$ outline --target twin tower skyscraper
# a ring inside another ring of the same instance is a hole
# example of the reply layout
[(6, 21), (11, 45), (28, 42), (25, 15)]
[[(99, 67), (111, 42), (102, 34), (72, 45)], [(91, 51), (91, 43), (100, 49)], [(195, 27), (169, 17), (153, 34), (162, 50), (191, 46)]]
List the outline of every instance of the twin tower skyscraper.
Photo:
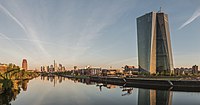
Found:
[(142, 71), (146, 71), (150, 73), (151, 74), (164, 71), (171, 72), (173, 72), (174, 69), (173, 64), (172, 50), (171, 45), (169, 28), (168, 19), (168, 15), (160, 11), (161, 12), (151, 12), (146, 14), (142, 16), (137, 18), (137, 30), (138, 50), (138, 62), (139, 70)]

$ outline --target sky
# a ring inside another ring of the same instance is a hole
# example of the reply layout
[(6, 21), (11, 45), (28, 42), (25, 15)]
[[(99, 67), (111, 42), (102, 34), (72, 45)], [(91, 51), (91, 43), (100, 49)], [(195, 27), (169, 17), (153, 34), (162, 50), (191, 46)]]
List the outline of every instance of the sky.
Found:
[(38, 68), (42, 65), (48, 65), (53, 64), (53, 60), (64, 65), (69, 69), (76, 65), (80, 68), (82, 68), (88, 65), (95, 67), (110, 68), (108, 67), (117, 68), (127, 65), (133, 65), (137, 67), (138, 63), (137, 58), (137, 43), (136, 18), (152, 11), (158, 12), (161, 6), (162, 7), (162, 11), (168, 14), (174, 64), (174, 67), (190, 67), (195, 64), (200, 66), (200, 28), (200, 0), (0, 0), (0, 63), (14, 63), (21, 66), (22, 59), (27, 58), (29, 69), (33, 69)]

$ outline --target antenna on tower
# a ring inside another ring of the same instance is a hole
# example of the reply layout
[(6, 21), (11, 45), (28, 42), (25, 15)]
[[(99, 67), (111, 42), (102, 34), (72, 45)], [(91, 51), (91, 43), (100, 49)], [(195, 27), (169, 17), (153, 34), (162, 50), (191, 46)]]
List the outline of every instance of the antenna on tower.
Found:
[(159, 12), (158, 10), (159, 13), (162, 12), (162, 8), (161, 6)]

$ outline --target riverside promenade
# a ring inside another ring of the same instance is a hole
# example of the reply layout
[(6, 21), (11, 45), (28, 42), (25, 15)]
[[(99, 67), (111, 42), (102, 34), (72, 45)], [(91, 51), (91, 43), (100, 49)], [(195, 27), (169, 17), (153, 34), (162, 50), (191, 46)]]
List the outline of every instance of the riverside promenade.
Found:
[(121, 86), (130, 87), (142, 88), (151, 89), (168, 90), (177, 91), (183, 91), (200, 92), (200, 77), (198, 76), (145, 76), (127, 77), (107, 76), (92, 76), (80, 75), (76, 76), (72, 75), (57, 75), (67, 78), (85, 79), (88, 79), (93, 82), (100, 83), (117, 85)]
[(140, 88), (157, 89), (165, 90), (182, 91), (196, 91), (200, 92), (200, 80), (196, 80), (177, 78), (178, 79), (174, 78), (141, 78), (137, 77), (133, 78), (129, 78), (111, 77), (107, 77), (91, 76), (90, 79), (92, 81), (100, 83), (114, 84), (117, 85), (129, 87), (136, 87)]

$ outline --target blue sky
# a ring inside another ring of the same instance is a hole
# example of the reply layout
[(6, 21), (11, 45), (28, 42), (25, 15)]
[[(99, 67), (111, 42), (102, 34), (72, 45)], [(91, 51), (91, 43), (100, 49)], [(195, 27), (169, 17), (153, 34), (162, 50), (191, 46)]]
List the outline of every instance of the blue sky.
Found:
[(69, 69), (76, 65), (79, 67), (84, 67), (87, 65), (98, 67), (108, 68), (111, 66), (114, 68), (119, 68), (125, 65), (133, 65), (137, 66), (137, 61), (136, 18), (146, 13), (153, 11), (158, 11), (161, 6), (162, 10), (169, 15), (169, 22), (174, 61), (175, 67), (190, 67), (195, 64), (200, 65), (200, 47), (199, 49), (200, 41), (200, 29), (199, 31), (200, 23), (200, 0), (1, 0), (0, 3), (0, 56), (0, 63), (7, 63), (11, 62), (21, 66), (22, 59), (26, 58), (28, 61), (30, 69), (38, 68), (42, 65), (47, 65), (52, 64), (54, 59), (59, 63), (63, 64)]

